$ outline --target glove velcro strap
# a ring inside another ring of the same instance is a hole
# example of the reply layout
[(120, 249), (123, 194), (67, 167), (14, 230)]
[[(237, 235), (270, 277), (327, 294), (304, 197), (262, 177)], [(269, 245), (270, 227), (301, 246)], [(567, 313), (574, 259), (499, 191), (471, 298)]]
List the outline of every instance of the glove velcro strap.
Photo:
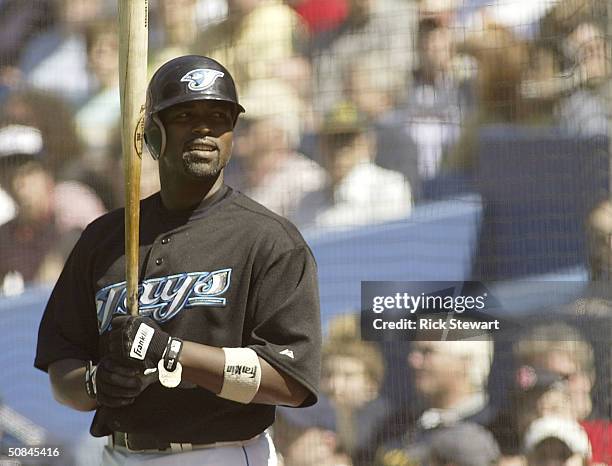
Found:
[(180, 355), (182, 351), (183, 343), (182, 339), (171, 337), (168, 342), (165, 350), (163, 358), (164, 364), (165, 369), (169, 372), (173, 372), (175, 369), (179, 360)]
[(92, 361), (88, 361), (86, 366), (85, 377), (85, 383), (86, 391), (88, 396), (93, 399), (97, 399), (96, 374), (97, 366), (94, 365)]
[(261, 366), (256, 352), (249, 348), (222, 348), (225, 354), (224, 377), (223, 385), (221, 391), (217, 396), (244, 404), (250, 403), (257, 393), (261, 379)]

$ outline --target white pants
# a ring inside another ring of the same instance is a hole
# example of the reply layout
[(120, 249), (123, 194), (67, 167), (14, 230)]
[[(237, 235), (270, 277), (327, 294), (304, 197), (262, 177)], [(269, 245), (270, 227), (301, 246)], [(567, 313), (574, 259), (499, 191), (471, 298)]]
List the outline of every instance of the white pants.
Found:
[(187, 452), (177, 453), (132, 453), (123, 448), (113, 448), (106, 445), (102, 457), (101, 466), (130, 466), (143, 464), (159, 466), (172, 466), (176, 465), (185, 466), (277, 466), (277, 456), (272, 440), (266, 431), (256, 439), (257, 440), (245, 446), (225, 446), (213, 448), (198, 449)]

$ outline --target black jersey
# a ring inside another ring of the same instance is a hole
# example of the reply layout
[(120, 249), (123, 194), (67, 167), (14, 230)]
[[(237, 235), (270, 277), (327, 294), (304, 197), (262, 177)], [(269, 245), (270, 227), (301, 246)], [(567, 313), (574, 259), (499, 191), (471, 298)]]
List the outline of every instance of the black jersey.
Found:
[[(172, 212), (164, 208), (159, 193), (141, 201), (139, 310), (141, 314), (151, 317), (169, 334), (185, 340), (218, 347), (250, 347), (262, 358), (306, 387), (310, 392), (304, 407), (316, 401), (320, 368), (320, 321), (316, 265), (310, 250), (298, 231), (290, 222), (227, 186), (192, 211)], [(105, 353), (106, 339), (113, 315), (126, 313), (124, 225), (124, 212), (122, 208), (98, 219), (85, 230), (70, 256), (48, 302), (40, 327), (35, 367), (45, 371), (52, 362), (68, 358), (98, 361)], [(171, 389), (153, 383), (131, 405), (116, 409), (98, 408), (90, 432), (96, 436), (108, 435), (112, 431), (152, 434), (171, 442), (205, 443), (247, 439), (261, 432), (273, 423), (275, 406), (251, 403), (246, 405), (220, 398), (204, 388), (195, 386)]]

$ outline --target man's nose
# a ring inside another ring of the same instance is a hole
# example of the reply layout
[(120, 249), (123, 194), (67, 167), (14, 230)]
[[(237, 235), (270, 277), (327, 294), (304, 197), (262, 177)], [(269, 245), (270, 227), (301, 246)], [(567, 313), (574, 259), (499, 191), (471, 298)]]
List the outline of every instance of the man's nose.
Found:
[(422, 367), (423, 365), (424, 360), (423, 355), (422, 353), (414, 349), (409, 352), (407, 357), (407, 361), (410, 367), (414, 369), (418, 369)]
[(199, 123), (193, 127), (192, 132), (199, 135), (205, 134), (209, 134), (211, 131), (210, 125), (205, 122), (201, 122)]

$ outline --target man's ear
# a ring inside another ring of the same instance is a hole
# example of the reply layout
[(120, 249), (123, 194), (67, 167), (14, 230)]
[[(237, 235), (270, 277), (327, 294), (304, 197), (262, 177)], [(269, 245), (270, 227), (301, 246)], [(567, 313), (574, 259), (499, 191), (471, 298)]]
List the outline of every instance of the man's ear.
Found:
[(240, 115), (240, 111), (236, 108), (234, 112), (235, 113), (233, 123), (233, 128), (235, 128), (237, 124), (239, 115)]

